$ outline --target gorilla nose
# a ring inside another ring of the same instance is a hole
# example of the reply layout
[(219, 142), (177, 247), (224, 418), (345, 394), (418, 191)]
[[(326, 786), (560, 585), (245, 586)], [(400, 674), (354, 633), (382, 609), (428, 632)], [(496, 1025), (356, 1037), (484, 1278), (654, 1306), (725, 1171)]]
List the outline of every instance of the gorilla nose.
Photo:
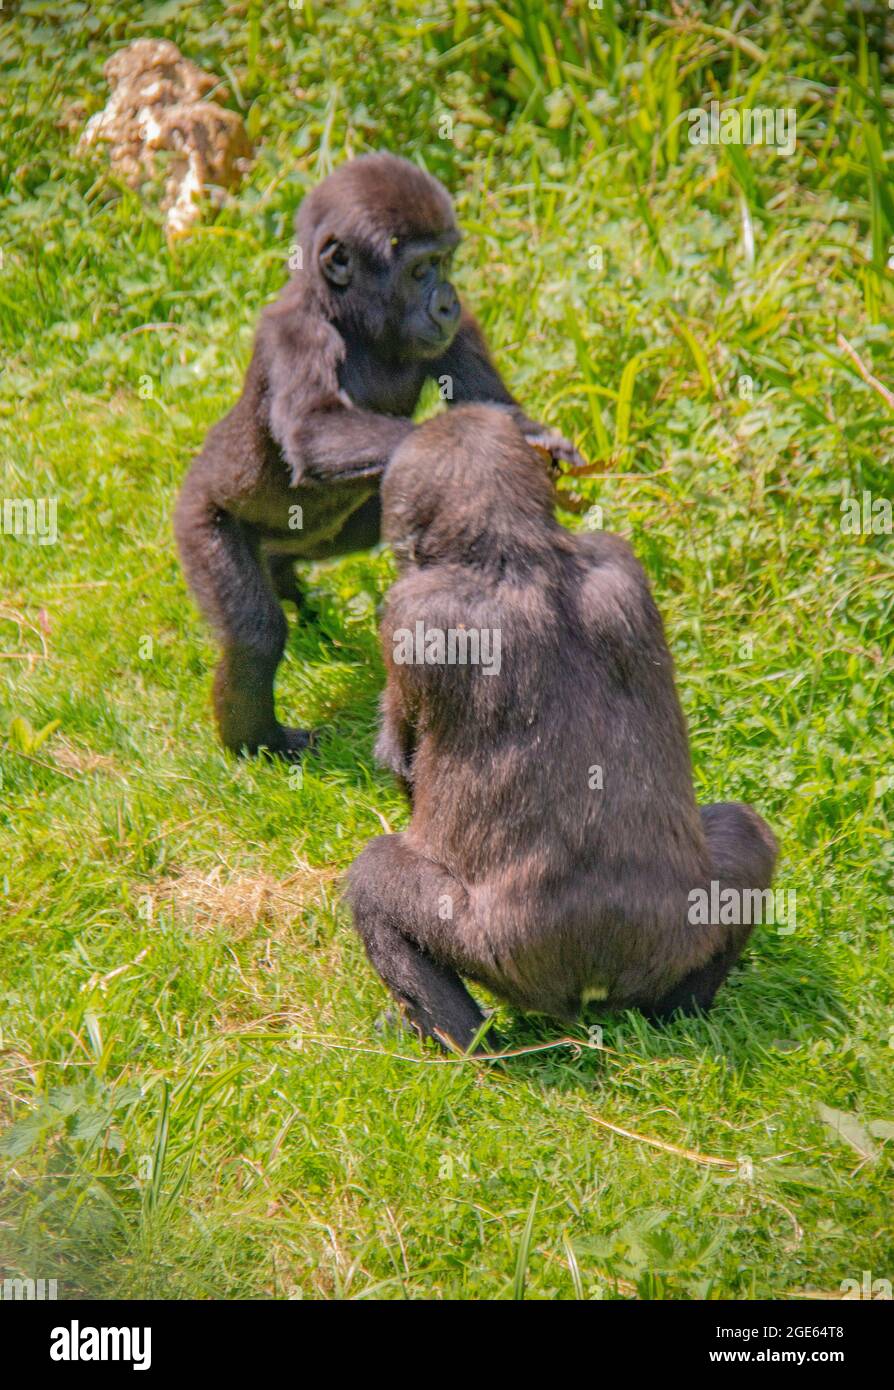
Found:
[(429, 314), (443, 331), (449, 331), (456, 323), (460, 314), (460, 304), (453, 286), (448, 283), (438, 284), (432, 295), (429, 304)]

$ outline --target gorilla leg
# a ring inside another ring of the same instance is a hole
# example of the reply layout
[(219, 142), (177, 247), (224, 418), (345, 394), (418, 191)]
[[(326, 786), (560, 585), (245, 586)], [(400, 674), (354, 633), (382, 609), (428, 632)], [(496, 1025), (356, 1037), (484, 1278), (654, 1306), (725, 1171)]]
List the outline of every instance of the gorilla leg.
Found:
[(292, 601), (299, 610), (302, 602), (302, 589), (295, 573), (295, 559), (288, 555), (267, 555), (265, 560), (273, 590), (280, 601)]
[(288, 757), (297, 756), (309, 741), (308, 733), (279, 725), (274, 712), (273, 681), (284, 650), (287, 628), (285, 617), (263, 569), (256, 541), (250, 530), (212, 504), (201, 490), (190, 486), (187, 479), (175, 512), (175, 530), (184, 571), (201, 609), (216, 630), (224, 651), (215, 675), (213, 693), (215, 715), (223, 744), (234, 753), (255, 753), (261, 748)]
[[(719, 883), (721, 892), (726, 888), (764, 890), (770, 887), (779, 846), (767, 825), (753, 809), (740, 803), (716, 803), (699, 809), (711, 859), (711, 877)], [(691, 972), (646, 1012), (651, 1018), (667, 1018), (677, 1011), (686, 1014), (709, 1010), (717, 991), (738, 959), (750, 935), (753, 923), (743, 923), (718, 927), (723, 936), (719, 950), (706, 964)]]
[(414, 853), (406, 844), (402, 834), (378, 837), (368, 844), (350, 869), (348, 895), (356, 928), (364, 943), (370, 962), (421, 1035), (450, 1040), (466, 1051), (485, 1018), (457, 973), (455, 945), (461, 938), (467, 906), (465, 890), (446, 870)]
[(315, 545), (306, 558), (314, 561), (330, 559), (369, 549), (378, 544), (381, 539), (381, 507), (379, 495), (375, 494), (350, 513), (340, 531), (329, 540)]
[(677, 1013), (687, 1016), (708, 1011), (719, 988), (738, 958), (740, 952), (738, 948), (728, 948), (720, 951), (703, 966), (691, 972), (656, 1003), (642, 1010), (646, 1017), (653, 1020), (667, 1019)]

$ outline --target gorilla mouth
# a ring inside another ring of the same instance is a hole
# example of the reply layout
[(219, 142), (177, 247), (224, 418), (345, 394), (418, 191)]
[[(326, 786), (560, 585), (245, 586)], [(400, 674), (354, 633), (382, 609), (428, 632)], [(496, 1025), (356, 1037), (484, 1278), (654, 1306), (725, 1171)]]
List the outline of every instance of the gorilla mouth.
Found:
[(415, 334), (415, 343), (419, 349), (429, 349), (432, 356), (437, 355), (448, 347), (456, 335), (458, 325), (452, 325), (446, 331), (433, 324), (430, 330), (422, 330)]

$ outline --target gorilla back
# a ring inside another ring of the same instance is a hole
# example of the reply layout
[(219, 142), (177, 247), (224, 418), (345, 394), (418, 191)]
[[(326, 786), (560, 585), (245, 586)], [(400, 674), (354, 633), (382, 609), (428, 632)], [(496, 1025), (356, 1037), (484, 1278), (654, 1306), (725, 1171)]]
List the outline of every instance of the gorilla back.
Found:
[[(707, 1006), (744, 944), (749, 928), (689, 921), (690, 892), (718, 880), (726, 887), (763, 889), (770, 883), (776, 842), (758, 815), (739, 804), (695, 805), (687, 734), (662, 625), (643, 570), (625, 540), (608, 534), (570, 535), (553, 519), (554, 490), (542, 460), (506, 415), (483, 407), (468, 407), (426, 423), (395, 452), (383, 485), (384, 527), (403, 569), (389, 596), (381, 631), (387, 678), (377, 755), (405, 784), (413, 805), (407, 832), (374, 839), (351, 868), (349, 895), (356, 924), (374, 965), (420, 1031), (467, 1046), (483, 1020), (461, 977), (480, 982), (517, 1007), (569, 1018), (591, 999), (616, 1009), (635, 1005), (655, 1015)], [(451, 634), (479, 635), (478, 650), (499, 651), (499, 666), (449, 660)]]

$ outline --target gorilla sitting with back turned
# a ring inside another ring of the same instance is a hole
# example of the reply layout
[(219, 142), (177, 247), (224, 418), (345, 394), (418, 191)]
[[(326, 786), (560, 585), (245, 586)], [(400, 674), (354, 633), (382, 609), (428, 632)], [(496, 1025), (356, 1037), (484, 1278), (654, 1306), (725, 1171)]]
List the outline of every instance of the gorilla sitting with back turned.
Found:
[(280, 600), (301, 601), (293, 563), (331, 558), (375, 544), (380, 534), (379, 481), (389, 457), (414, 429), (411, 418), (426, 378), (438, 380), (449, 403), (487, 401), (511, 413), (524, 435), (558, 459), (578, 465), (582, 460), (568, 440), (528, 418), (503, 384), (473, 316), (462, 307), (447, 275), (459, 236), (451, 200), (440, 182), (406, 160), (382, 152), (345, 163), (302, 201), (295, 224), (302, 263), (275, 302), (264, 310), (240, 399), (228, 414), (212, 428), (183, 485), (175, 516), (175, 530), (186, 578), (224, 648), (214, 681), (214, 709), (223, 745), (236, 752), (268, 751), (288, 758), (299, 757), (309, 738), (307, 731), (283, 726), (275, 716), (273, 686), (288, 631)]
[(645, 573), (626, 541), (608, 533), (570, 534), (554, 519), (555, 490), (542, 458), (508, 416), (485, 406), (468, 406), (426, 422), (394, 452), (382, 486), (384, 533), (393, 545), (402, 573), (389, 593), (380, 632), (387, 672), (377, 759), (394, 772), (411, 797), (409, 829), (372, 840), (351, 867), (348, 900), (371, 962), (419, 1032), (468, 1048), (485, 1020), (463, 980), (477, 981), (518, 1008), (573, 1019), (591, 999), (610, 1009), (637, 1007), (655, 1017), (708, 1008), (751, 933), (748, 921), (706, 920), (689, 910), (694, 892), (707, 894), (712, 883), (738, 900), (769, 887), (777, 853), (775, 838), (757, 812), (739, 803), (696, 805), (685, 721), (675, 687), (671, 655)]

